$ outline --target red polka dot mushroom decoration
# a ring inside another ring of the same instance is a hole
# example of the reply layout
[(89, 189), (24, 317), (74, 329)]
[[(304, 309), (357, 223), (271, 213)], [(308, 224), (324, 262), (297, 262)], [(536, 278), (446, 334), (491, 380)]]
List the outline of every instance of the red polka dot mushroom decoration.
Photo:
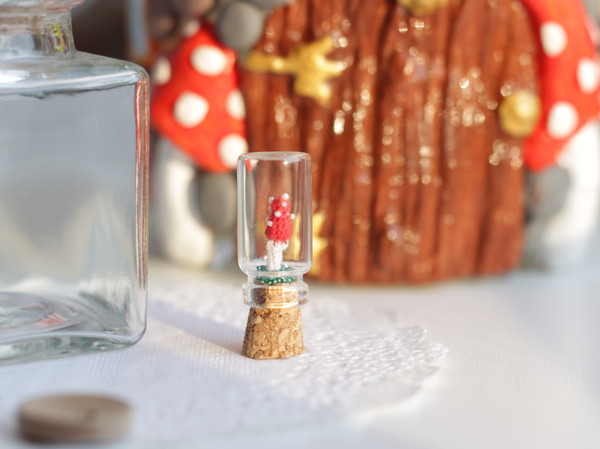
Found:
[(154, 85), (151, 106), (151, 124), (161, 134), (190, 156), (200, 168), (214, 172), (231, 171), (236, 165), (238, 156), (247, 151), (247, 143), (245, 137), (245, 110), (243, 97), (239, 89), (239, 78), (236, 68), (236, 53), (219, 43), (212, 28), (203, 24), (198, 30), (184, 40), (170, 56), (160, 58), (156, 63), (153, 76)]
[(267, 239), (266, 250), (267, 248), (267, 269), (270, 271), (278, 271), (281, 269), (283, 252), (288, 246), (290, 238), (292, 234), (292, 221), (296, 215), (291, 214), (290, 199), (288, 194), (284, 193), (281, 197), (269, 198), (269, 210), (270, 214), (267, 220), (267, 226), (265, 231), (265, 235)]
[(568, 141), (589, 122), (597, 118), (600, 111), (599, 88), (600, 75), (592, 33), (592, 26), (581, 3), (577, 1), (567, 0), (522, 0), (531, 13), (533, 24), (539, 32), (541, 96), (541, 115), (533, 132), (527, 139), (524, 146), (524, 160), (529, 169), (536, 171), (541, 170), (556, 163), (558, 157)]

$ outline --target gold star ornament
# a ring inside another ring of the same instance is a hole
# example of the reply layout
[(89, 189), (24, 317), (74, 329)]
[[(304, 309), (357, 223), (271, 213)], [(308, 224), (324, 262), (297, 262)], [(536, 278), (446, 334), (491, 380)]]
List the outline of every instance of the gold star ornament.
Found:
[(297, 94), (313, 98), (323, 105), (327, 104), (331, 98), (332, 93), (331, 88), (327, 82), (331, 78), (339, 76), (348, 67), (344, 62), (328, 60), (326, 56), (335, 48), (333, 39), (328, 35), (313, 42), (298, 45), (287, 57), (273, 55), (252, 51), (243, 63), (248, 70), (259, 72), (267, 72), (279, 74), (290, 74), (294, 76), (294, 90)]

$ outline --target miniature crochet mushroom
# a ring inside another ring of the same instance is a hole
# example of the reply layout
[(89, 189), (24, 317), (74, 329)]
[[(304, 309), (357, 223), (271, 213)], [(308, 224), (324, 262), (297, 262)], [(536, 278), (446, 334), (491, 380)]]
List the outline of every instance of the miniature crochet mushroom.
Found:
[(265, 231), (265, 235), (267, 239), (267, 269), (270, 271), (280, 271), (282, 263), (282, 253), (288, 246), (290, 238), (292, 234), (292, 220), (296, 217), (290, 211), (289, 195), (285, 192), (281, 197), (273, 198), (269, 198), (269, 207), (270, 215), (267, 219), (267, 226)]
[(193, 158), (200, 168), (210, 171), (222, 172), (232, 170), (236, 165), (238, 156), (247, 151), (247, 143), (245, 139), (245, 109), (243, 97), (238, 87), (239, 80), (235, 65), (236, 61), (235, 53), (218, 42), (211, 27), (203, 24), (197, 32), (189, 37), (168, 57), (159, 58), (156, 64), (153, 80), (155, 84), (151, 106), (151, 123), (156, 130)]
[(530, 12), (533, 24), (539, 32), (541, 95), (541, 117), (534, 132), (527, 138), (524, 148), (524, 161), (531, 170), (541, 170), (555, 163), (559, 154), (572, 137), (578, 133), (584, 126), (597, 117), (600, 111), (599, 93), (600, 75), (591, 29), (586, 12), (580, 2), (569, 0), (522, 0)]

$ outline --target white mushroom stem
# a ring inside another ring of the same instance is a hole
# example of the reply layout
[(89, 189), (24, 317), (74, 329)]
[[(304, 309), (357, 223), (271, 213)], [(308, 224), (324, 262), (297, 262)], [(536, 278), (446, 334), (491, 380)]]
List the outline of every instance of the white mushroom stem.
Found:
[(288, 246), (288, 242), (285, 242), (268, 240), (266, 245), (267, 255), (267, 271), (279, 271), (282, 266), (283, 256), (283, 252)]
[[(597, 150), (600, 144), (600, 130), (597, 123), (592, 121), (581, 129), (568, 143), (556, 164), (568, 173), (570, 184), (566, 189), (566, 199), (559, 209), (549, 213), (534, 215), (527, 229), (524, 264), (546, 268), (558, 268), (575, 264), (590, 246), (590, 242), (596, 233), (598, 219), (598, 207), (600, 203), (600, 155)], [(551, 202), (552, 192), (540, 191), (538, 202)]]

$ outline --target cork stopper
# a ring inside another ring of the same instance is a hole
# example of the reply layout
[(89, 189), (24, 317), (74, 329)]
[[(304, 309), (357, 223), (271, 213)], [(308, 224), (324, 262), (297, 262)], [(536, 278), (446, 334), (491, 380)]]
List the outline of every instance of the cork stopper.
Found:
[(267, 359), (288, 358), (304, 352), (301, 312), (299, 306), (280, 309), (272, 309), (251, 307), (249, 314), (242, 351), (242, 355), (255, 359)]
[[(254, 302), (264, 307), (251, 307), (249, 314), (242, 351), (242, 355), (255, 359), (265, 359), (288, 358), (304, 352), (301, 311), (297, 305), (298, 298), (297, 291), (281, 285), (264, 287), (254, 292)], [(296, 306), (290, 307), (291, 304), (296, 304)]]
[(295, 287), (290, 287), (284, 284), (283, 284), (254, 289), (252, 296), (253, 303), (261, 307), (274, 309), (279, 308), (289, 308), (298, 305), (298, 291)]

